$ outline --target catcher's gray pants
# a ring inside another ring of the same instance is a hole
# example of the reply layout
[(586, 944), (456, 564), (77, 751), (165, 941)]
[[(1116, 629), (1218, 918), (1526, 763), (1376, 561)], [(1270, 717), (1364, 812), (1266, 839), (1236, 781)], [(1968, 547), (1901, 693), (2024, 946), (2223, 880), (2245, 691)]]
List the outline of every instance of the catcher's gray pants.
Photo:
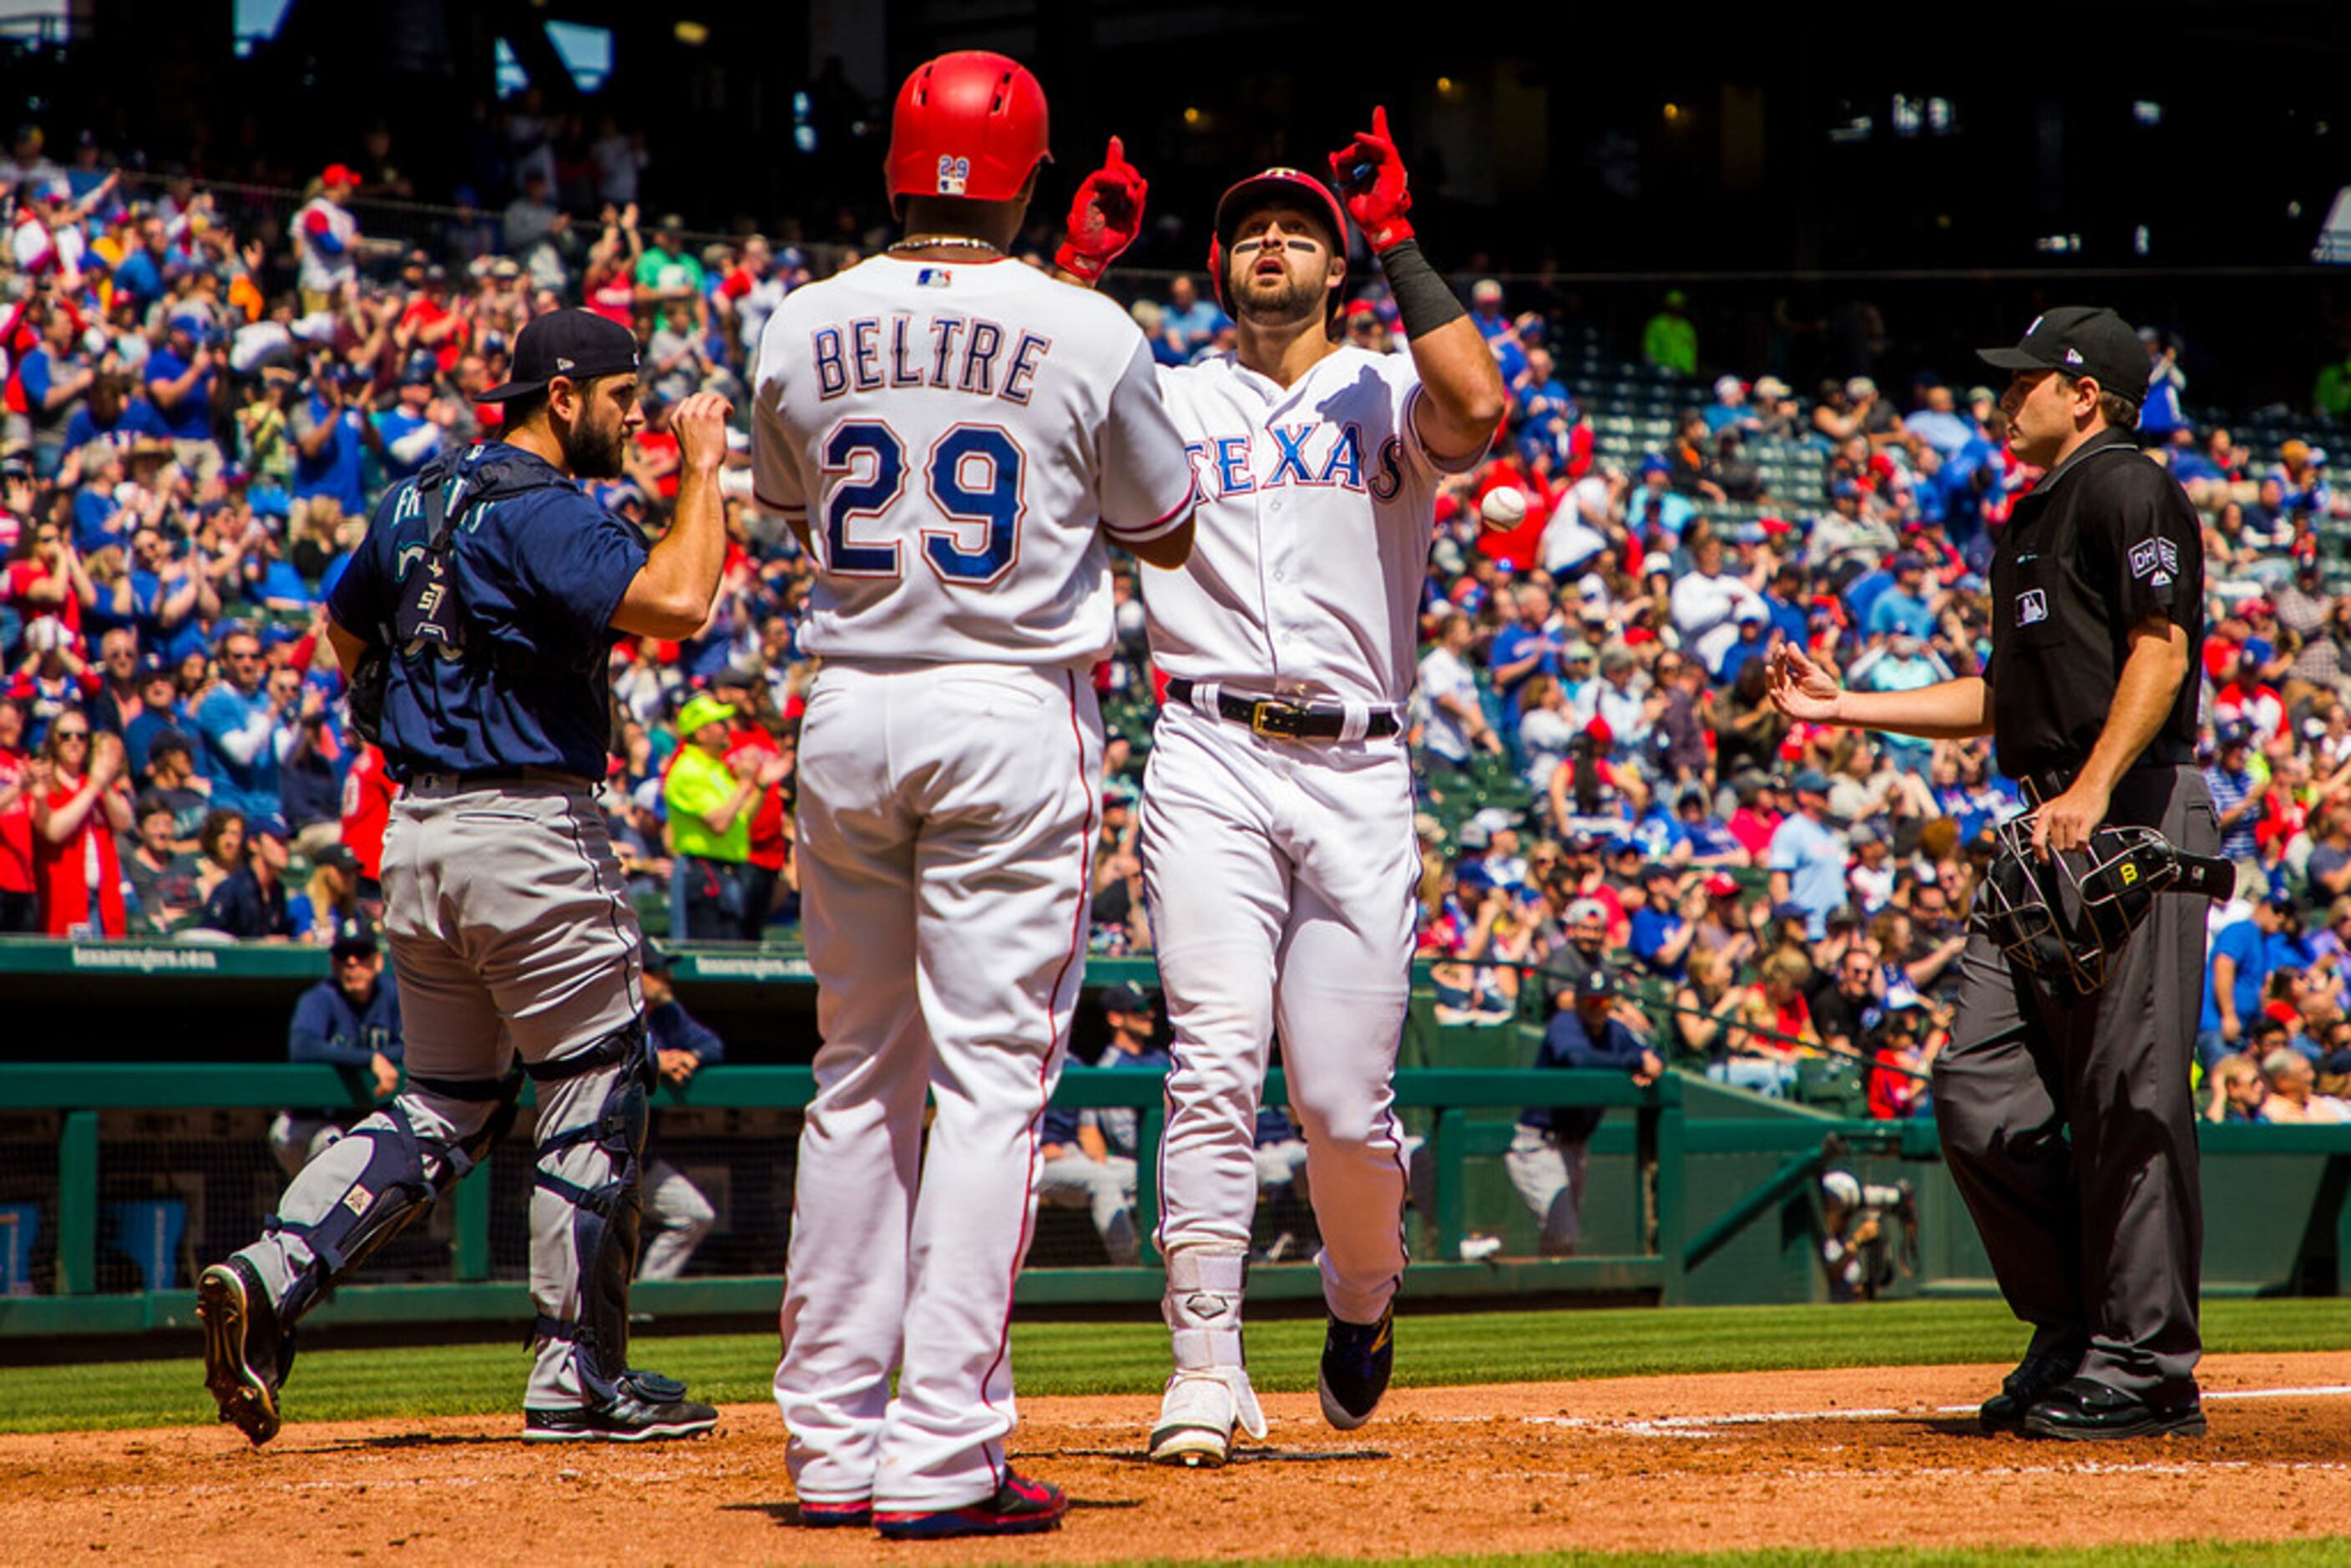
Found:
[[(2011, 966), (1980, 931), (1964, 953), (1956, 1039), (1933, 1067), (1934, 1104), (1946, 1160), (1976, 1222), (1997, 1280), (2011, 1308), (2032, 1327), (2035, 1353), (2082, 1356), (2081, 1374), (2159, 1405), (2192, 1396), (2200, 1346), (2197, 1298), (2202, 1231), (2197, 1135), (2189, 1074), (2202, 1000), (2206, 901), (2167, 894), (2128, 941), (2104, 988), (2087, 998), (2053, 998)], [(2217, 816), (2200, 774), (2191, 767), (2156, 766), (2126, 773), (2108, 808), (2109, 823), (2157, 826), (2178, 849), (2211, 855), (2220, 841)]]
[(1580, 1241), (1580, 1211), (1586, 1184), (1588, 1142), (1562, 1142), (1554, 1131), (1520, 1124), (1514, 1128), (1511, 1145), (1504, 1155), (1504, 1167), (1516, 1191), (1543, 1226), (1540, 1245), (1543, 1257), (1572, 1256)]
[[(400, 993), (410, 1087), (306, 1165), (280, 1201), (278, 1219), (311, 1227), (340, 1204), (359, 1211), (392, 1197), (382, 1179), (360, 1179), (396, 1162), (380, 1145), (421, 1144), (407, 1179), (437, 1182), (445, 1163), (436, 1150), (481, 1134), (497, 1109), (495, 1101), (433, 1092), (418, 1081), (475, 1085), (504, 1077), (516, 1057), (533, 1065), (580, 1055), (634, 1024), (643, 1011), (639, 929), (599, 810), (586, 789), (558, 783), (472, 783), (425, 778), (404, 787), (391, 810), (384, 842), (385, 934)], [(578, 1253), (574, 1206), (543, 1185), (532, 1192), (530, 1272), (534, 1303), (542, 1321), (577, 1322), (584, 1313), (583, 1260)], [(617, 1071), (595, 1071), (538, 1085), (537, 1136), (542, 1145), (598, 1122), (622, 1081)], [(526, 1407), (561, 1408), (580, 1404), (580, 1354), (572, 1343), (540, 1335)], [(274, 1302), (319, 1260), (299, 1231), (277, 1230), (238, 1254), (255, 1267)], [(600, 1189), (623, 1174), (609, 1150), (589, 1139), (542, 1156), (542, 1172), (585, 1189)]]

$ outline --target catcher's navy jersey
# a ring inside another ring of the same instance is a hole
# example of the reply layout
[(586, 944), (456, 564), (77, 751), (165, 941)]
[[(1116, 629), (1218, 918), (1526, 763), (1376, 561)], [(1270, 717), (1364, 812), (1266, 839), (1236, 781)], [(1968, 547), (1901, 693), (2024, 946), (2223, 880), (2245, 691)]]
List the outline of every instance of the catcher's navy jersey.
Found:
[[(465, 654), (452, 658), (434, 644), (396, 652), (384, 710), (382, 744), (388, 776), (404, 783), (420, 771), (486, 775), (536, 768), (601, 779), (609, 751), (609, 622), (648, 555), (639, 531), (595, 503), (551, 465), (517, 447), (492, 441), (473, 447), (455, 462), (457, 476), (480, 481), (459, 500), (447, 574), (456, 597)], [(378, 642), (407, 576), (434, 569), (425, 547), (429, 525), (414, 483), (389, 490), (328, 605), (334, 621), (350, 632)], [(417, 483), (443, 471), (436, 464)]]

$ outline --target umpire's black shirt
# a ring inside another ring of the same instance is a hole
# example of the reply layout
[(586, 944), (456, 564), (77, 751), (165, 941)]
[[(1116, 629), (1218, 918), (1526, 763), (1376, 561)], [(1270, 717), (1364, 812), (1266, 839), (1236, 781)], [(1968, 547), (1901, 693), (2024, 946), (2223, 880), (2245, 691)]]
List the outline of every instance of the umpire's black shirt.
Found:
[(2204, 570), (2200, 526), (2191, 503), (2168, 472), (2140, 455), (2128, 433), (2108, 431), (2092, 437), (2017, 502), (1997, 542), (1991, 570), (1992, 651), (1988, 668), (1997, 765), (2018, 779), (2056, 770), (2068, 779), (2087, 759), (2113, 708), (2134, 625), (2160, 613), (2187, 632), (2189, 669), (2170, 714), (2143, 756), (2175, 764), (2193, 758), (2199, 686)]

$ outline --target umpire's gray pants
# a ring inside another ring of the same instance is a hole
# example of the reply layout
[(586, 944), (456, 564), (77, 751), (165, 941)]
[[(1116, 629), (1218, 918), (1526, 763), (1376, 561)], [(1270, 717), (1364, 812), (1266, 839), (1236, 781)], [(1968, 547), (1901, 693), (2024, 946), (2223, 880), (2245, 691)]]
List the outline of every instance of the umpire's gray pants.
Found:
[[(2105, 987), (2088, 998), (2053, 998), (2015, 970), (1980, 931), (1965, 950), (1956, 1038), (1933, 1066), (1935, 1109), (1947, 1164), (1970, 1208), (2006, 1301), (2033, 1330), (2033, 1352), (2082, 1358), (2080, 1374), (2159, 1404), (2191, 1396), (2200, 1348), (2197, 1295), (2202, 1236), (2198, 1145), (2189, 1073), (2202, 1000), (2206, 902), (2190, 896), (2164, 896), (2127, 944)], [(2219, 843), (2217, 816), (2199, 772), (2187, 766), (2140, 768), (2125, 776), (2109, 807), (2109, 822), (2157, 826), (2179, 849), (2210, 855)]]
[[(421, 779), (403, 788), (392, 807), (383, 845), (384, 932), (399, 988), (407, 1070), (413, 1079), (500, 1079), (517, 1054), (526, 1064), (568, 1057), (629, 1026), (643, 1010), (639, 929), (601, 814), (588, 790), (554, 782), (485, 784)], [(542, 1318), (577, 1322), (584, 1303), (570, 1203), (540, 1186), (532, 1190), (530, 1272), (534, 1304)], [(312, 1223), (340, 1202), (369, 1203), (375, 1194), (357, 1186), (375, 1151), (361, 1133), (390, 1126), (380, 1111), (305, 1166), (279, 1204), (283, 1218)], [(541, 1139), (597, 1121), (617, 1076), (594, 1071), (538, 1087), (537, 1133)], [(396, 1101), (420, 1134), (457, 1142), (479, 1131), (494, 1104), (409, 1088)], [(582, 1398), (574, 1346), (542, 1337), (526, 1398), (527, 1408), (562, 1408)], [(314, 1260), (301, 1238), (278, 1231), (243, 1251), (276, 1301)], [(593, 1142), (561, 1150), (547, 1166), (567, 1182), (592, 1190), (614, 1179), (614, 1161)]]

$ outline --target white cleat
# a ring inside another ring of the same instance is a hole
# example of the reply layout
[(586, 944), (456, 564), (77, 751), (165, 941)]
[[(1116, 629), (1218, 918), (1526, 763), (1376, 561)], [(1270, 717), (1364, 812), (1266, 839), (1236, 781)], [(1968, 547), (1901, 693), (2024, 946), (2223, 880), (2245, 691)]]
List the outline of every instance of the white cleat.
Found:
[(1237, 1369), (1176, 1372), (1167, 1385), (1159, 1418), (1151, 1431), (1149, 1457), (1153, 1462), (1195, 1469), (1219, 1469), (1230, 1459), (1236, 1427), (1245, 1424), (1253, 1437), (1263, 1437), (1266, 1428), (1252, 1395), (1244, 1402), (1233, 1384), (1246, 1375)]

